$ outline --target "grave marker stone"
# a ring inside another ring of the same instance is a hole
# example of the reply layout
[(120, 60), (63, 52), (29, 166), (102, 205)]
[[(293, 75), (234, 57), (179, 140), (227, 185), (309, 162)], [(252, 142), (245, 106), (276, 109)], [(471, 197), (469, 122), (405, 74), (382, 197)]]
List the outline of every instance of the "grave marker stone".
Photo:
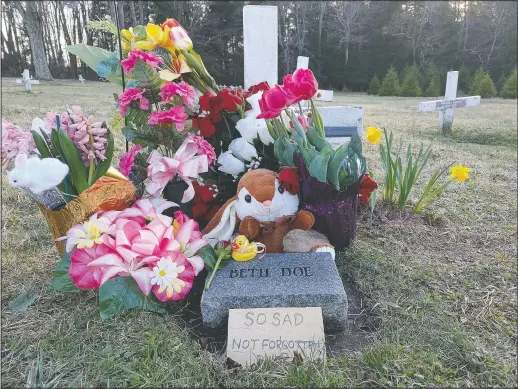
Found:
[(325, 357), (325, 339), (322, 318), (322, 311), (320, 307), (291, 308), (266, 308), (244, 309), (229, 309), (227, 352), (228, 357), (244, 366), (249, 366), (265, 357), (270, 357), (287, 361), (292, 360), (296, 351), (306, 360), (321, 359)]
[(232, 261), (224, 268), (217, 271), (208, 290), (204, 290), (201, 302), (201, 310), (204, 327), (209, 328), (223, 328), (230, 309), (268, 308), (279, 307), (321, 307), (325, 328), (330, 331), (340, 331), (345, 328), (347, 321), (347, 297), (334, 261), (329, 253), (286, 253), (284, 254), (268, 254), (263, 257), (247, 262), (240, 262)]
[(456, 98), (458, 77), (458, 71), (450, 71), (447, 75), (446, 91), (444, 100), (438, 100), (423, 102), (419, 103), (419, 112), (439, 111), (439, 123), (442, 133), (446, 135), (451, 133), (454, 115), (454, 109), (457, 108), (476, 106), (480, 104), (480, 96), (472, 96), (461, 98)]
[(309, 57), (302, 56), (298, 56), (297, 59), (297, 69), (308, 69), (309, 61)]
[(27, 92), (31, 92), (32, 90), (31, 85), (34, 84), (38, 84), (41, 82), (38, 80), (33, 80), (30, 76), (29, 70), (25, 68), (22, 74), (22, 79), (16, 79), (16, 83), (19, 84), (25, 84), (25, 87)]
[(277, 6), (260, 6), (248, 5), (243, 8), (244, 79), (244, 88), (247, 89), (253, 85), (266, 80), (271, 86), (277, 84), (278, 70), (278, 31)]

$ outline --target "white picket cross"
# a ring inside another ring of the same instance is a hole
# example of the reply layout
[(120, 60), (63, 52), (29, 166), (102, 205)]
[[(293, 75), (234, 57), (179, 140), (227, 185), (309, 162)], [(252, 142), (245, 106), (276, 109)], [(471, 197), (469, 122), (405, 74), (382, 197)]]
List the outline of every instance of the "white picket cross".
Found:
[(24, 69), (23, 73), (22, 74), (22, 79), (16, 79), (15, 83), (20, 84), (25, 84), (25, 87), (27, 92), (31, 92), (32, 91), (31, 86), (33, 84), (39, 84), (40, 82), (39, 80), (35, 80), (31, 79), (30, 74), (28, 69)]

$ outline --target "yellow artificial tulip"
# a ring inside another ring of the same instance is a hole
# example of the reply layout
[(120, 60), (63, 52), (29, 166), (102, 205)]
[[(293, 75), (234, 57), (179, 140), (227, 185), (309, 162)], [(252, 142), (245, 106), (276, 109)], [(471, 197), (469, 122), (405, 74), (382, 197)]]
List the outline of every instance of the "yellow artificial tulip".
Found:
[(463, 166), (464, 165), (460, 164), (450, 168), (451, 175), (450, 176), (450, 180), (456, 179), (458, 181), (457, 182), (461, 183), (465, 181), (465, 180), (469, 178), (469, 173), (471, 170), (471, 168)]
[(133, 28), (128, 29), (130, 30), (124, 29), (121, 30), (121, 42), (122, 50), (124, 54), (130, 51), (131, 47), (131, 43), (134, 39), (134, 35), (132, 29)]
[(172, 48), (173, 45), (169, 35), (169, 31), (170, 31), (168, 26), (164, 26), (164, 31), (160, 26), (149, 23), (146, 28), (147, 34), (147, 41), (155, 45), (153, 48), (158, 46), (165, 48)]
[(366, 128), (367, 132), (366, 139), (369, 143), (373, 144), (377, 144), (381, 141), (382, 135), (382, 131), (375, 127), (368, 127)]

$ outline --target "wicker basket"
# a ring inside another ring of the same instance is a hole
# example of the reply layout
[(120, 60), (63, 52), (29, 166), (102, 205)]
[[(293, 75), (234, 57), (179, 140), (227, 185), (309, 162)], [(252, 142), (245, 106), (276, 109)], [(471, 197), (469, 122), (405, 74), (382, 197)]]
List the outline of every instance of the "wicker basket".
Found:
[[(113, 178), (114, 177), (103, 176), (98, 180), (89, 188), (78, 196), (78, 198), (68, 203), (64, 207), (57, 211), (53, 211), (48, 209), (39, 203), (38, 206), (46, 220), (54, 239), (65, 236), (69, 229), (75, 225), (81, 223), (98, 211), (122, 210), (130, 206), (135, 201), (136, 195), (136, 188), (130, 181)], [(65, 246), (65, 241), (54, 242), (61, 256), (64, 252)]]

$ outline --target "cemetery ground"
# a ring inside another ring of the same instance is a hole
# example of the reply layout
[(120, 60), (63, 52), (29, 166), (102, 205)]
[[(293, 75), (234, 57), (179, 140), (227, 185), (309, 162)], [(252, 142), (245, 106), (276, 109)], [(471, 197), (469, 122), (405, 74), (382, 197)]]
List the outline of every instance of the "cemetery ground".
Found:
[[(58, 256), (44, 220), (34, 203), (22, 193), (2, 182), (2, 384), (6, 386), (146, 386), (210, 387), (391, 386), (489, 386), (512, 387), (516, 385), (517, 265), (517, 100), (483, 99), (480, 106), (456, 110), (452, 137), (445, 138), (439, 134), (437, 112), (418, 113), (418, 103), (427, 98), (401, 98), (335, 93), (335, 101), (325, 105), (357, 105), (365, 108), (365, 126), (385, 127), (394, 132), (396, 142), (433, 144), (432, 162), (424, 169), (423, 177), (429, 177), (432, 169), (457, 162), (472, 168), (470, 179), (463, 184), (452, 183), (442, 197), (422, 214), (401, 213), (380, 201), (371, 220), (368, 209), (360, 210), (357, 241), (351, 249), (337, 255), (337, 264), (343, 279), (352, 285), (362, 297), (364, 310), (355, 319), (356, 328), (365, 332), (366, 346), (356, 353), (329, 353), (326, 364), (294, 364), (279, 365), (268, 362), (249, 371), (227, 368), (224, 355), (210, 354), (197, 334), (195, 315), (186, 313), (190, 308), (171, 308), (166, 315), (135, 311), (101, 322), (95, 294), (88, 291), (68, 294), (54, 292), (47, 288)], [(2, 116), (24, 128), (29, 128), (33, 117), (51, 110), (62, 110), (66, 103), (80, 105), (86, 112), (111, 122), (114, 105), (112, 94), (121, 90), (110, 83), (59, 81), (35, 85), (31, 95), (11, 79), (2, 79)], [(368, 163), (376, 180), (381, 181), (382, 173), (377, 146), (364, 143)], [(118, 132), (116, 162), (124, 150), (124, 137)], [(18, 304), (8, 305), (23, 292), (27, 292)], [(424, 189), (422, 180), (415, 189), (414, 197)]]

